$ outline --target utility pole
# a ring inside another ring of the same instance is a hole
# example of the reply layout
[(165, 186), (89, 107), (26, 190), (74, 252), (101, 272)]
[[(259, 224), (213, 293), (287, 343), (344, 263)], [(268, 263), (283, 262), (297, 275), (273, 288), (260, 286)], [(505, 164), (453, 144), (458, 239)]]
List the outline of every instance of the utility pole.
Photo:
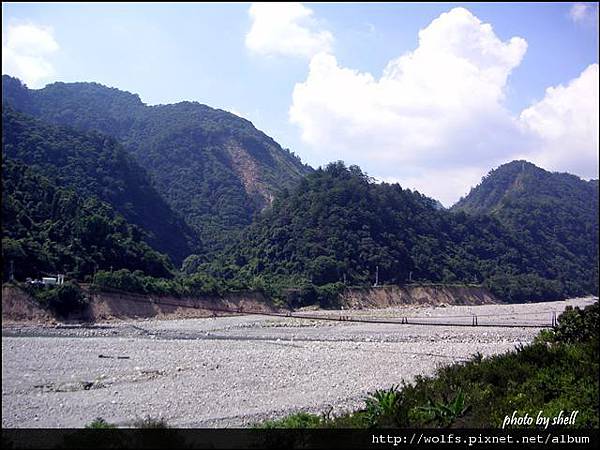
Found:
[(412, 283), (412, 271), (409, 271), (409, 283)]
[(379, 281), (378, 277), (378, 273), (379, 269), (378, 268), (378, 264), (376, 267), (376, 276), (375, 280), (374, 287), (377, 287), (378, 285), (378, 281)]

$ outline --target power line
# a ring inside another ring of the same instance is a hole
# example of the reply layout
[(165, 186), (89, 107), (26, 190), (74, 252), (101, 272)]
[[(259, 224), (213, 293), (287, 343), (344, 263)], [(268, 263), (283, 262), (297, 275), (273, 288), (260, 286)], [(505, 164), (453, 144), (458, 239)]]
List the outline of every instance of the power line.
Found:
[(544, 310), (546, 311), (534, 312), (518, 312), (499, 314), (480, 314), (458, 315), (436, 316), (406, 316), (406, 317), (419, 320), (439, 319), (458, 318), (471, 318), (475, 315), (478, 317), (496, 317), (521, 316), (535, 316), (539, 315), (556, 313), (561, 311), (555, 310)]

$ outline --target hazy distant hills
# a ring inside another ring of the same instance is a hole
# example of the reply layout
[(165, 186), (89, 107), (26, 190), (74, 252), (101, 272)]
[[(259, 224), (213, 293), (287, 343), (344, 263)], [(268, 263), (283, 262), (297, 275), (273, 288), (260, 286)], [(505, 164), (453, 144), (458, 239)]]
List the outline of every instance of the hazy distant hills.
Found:
[(3, 75), (3, 102), (18, 110), (47, 122), (70, 126), (82, 130), (94, 130), (116, 138), (149, 174), (157, 191), (174, 211), (181, 216), (198, 233), (206, 248), (218, 248), (236, 232), (249, 224), (255, 214), (263, 209), (280, 189), (293, 186), (301, 177), (313, 170), (247, 121), (233, 114), (196, 103), (184, 102), (172, 105), (147, 106), (135, 95), (94, 83), (55, 83), (38, 90), (29, 90), (16, 79)]

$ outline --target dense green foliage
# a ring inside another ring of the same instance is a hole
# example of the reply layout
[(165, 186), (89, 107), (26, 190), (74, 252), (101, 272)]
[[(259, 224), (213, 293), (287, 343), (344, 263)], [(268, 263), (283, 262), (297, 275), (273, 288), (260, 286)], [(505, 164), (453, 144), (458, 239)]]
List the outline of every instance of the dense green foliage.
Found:
[(557, 324), (552, 333), (547, 337), (549, 341), (571, 343), (584, 342), (597, 340), (600, 336), (600, 310), (597, 302), (595, 304), (582, 310), (578, 308), (567, 306), (564, 312), (559, 316)]
[[(483, 283), (501, 298), (511, 301), (547, 300), (597, 291), (593, 274), (598, 261), (578, 253), (566, 252), (551, 255), (547, 249), (562, 245), (546, 235), (546, 240), (539, 240), (525, 233), (519, 233), (494, 217), (439, 210), (433, 200), (396, 185), (376, 184), (356, 166), (348, 168), (338, 161), (304, 178), (297, 188), (276, 198), (272, 208), (259, 217), (245, 232), (240, 242), (230, 248), (222, 259), (209, 265), (194, 264), (188, 259), (183, 267), (191, 272), (206, 271), (217, 277), (225, 275), (222, 268), (251, 285), (258, 277), (271, 283), (293, 287), (312, 284), (318, 286), (342, 283), (349, 285), (365, 285), (374, 283), (377, 271), (379, 283), (401, 284), (410, 281)], [(576, 237), (587, 241), (589, 246), (594, 246), (594, 236), (589, 234)], [(564, 234), (578, 234), (578, 227), (569, 228), (565, 225)]]
[(247, 286), (241, 285), (234, 280), (218, 279), (203, 273), (198, 273), (190, 276), (168, 279), (146, 275), (140, 270), (132, 271), (125, 269), (114, 271), (99, 271), (94, 278), (95, 287), (103, 289), (116, 289), (127, 292), (178, 297), (211, 296), (221, 296), (227, 292), (249, 290)]
[(61, 186), (70, 187), (83, 197), (96, 197), (108, 203), (131, 223), (143, 228), (147, 233), (146, 240), (157, 250), (167, 253), (178, 263), (195, 250), (199, 251), (198, 243), (192, 231), (172, 211), (152, 186), (145, 172), (123, 149), (114, 139), (95, 132), (84, 133), (68, 128), (49, 125), (14, 111), (7, 107), (3, 107), (3, 122), (2, 147), (3, 157), (17, 160), (35, 168), (45, 175), (53, 178)]
[[(357, 167), (336, 163), (300, 178), (311, 170), (248, 122), (230, 113), (187, 101), (173, 105), (146, 106), (136, 95), (92, 83), (55, 83), (39, 90), (29, 90), (16, 79), (5, 76), (3, 80), (3, 157), (20, 160), (61, 188), (74, 188), (83, 204), (94, 198), (104, 201), (147, 234), (131, 228), (132, 241), (145, 240), (157, 250), (167, 252), (178, 265), (182, 261), (183, 274), (204, 280), (198, 291), (259, 290), (273, 298), (286, 299), (292, 307), (314, 304), (335, 306), (337, 294), (348, 286), (412, 282), (483, 284), (500, 298), (511, 301), (549, 300), (598, 292), (598, 184), (565, 174), (552, 174), (520, 160), (493, 170), (470, 195), (447, 212), (436, 201), (396, 185), (377, 184)], [(124, 261), (121, 250), (100, 256), (83, 253), (94, 250), (70, 245), (70, 237), (46, 238), (42, 222), (29, 231), (30, 223), (20, 222), (19, 232), (9, 220), (9, 230), (3, 234), (3, 248), (20, 266), (30, 257), (35, 272), (66, 263), (74, 274), (89, 275), (93, 266), (117, 272), (103, 278), (104, 287), (183, 295), (179, 281), (155, 280), (169, 264), (140, 263), (140, 255), (147, 251), (138, 247), (131, 263)], [(45, 262), (55, 249), (44, 241), (56, 242), (61, 254), (72, 252), (70, 261)], [(12, 216), (27, 215), (28, 204), (14, 201)], [(38, 247), (26, 247), (25, 236), (38, 243)], [(194, 232), (201, 234), (204, 245), (200, 248)], [(275, 195), (272, 206), (259, 214)], [(100, 226), (94, 233), (109, 233)], [(102, 243), (106, 250), (116, 243)]]
[(209, 249), (219, 248), (240, 230), (251, 222), (253, 215), (262, 209), (279, 189), (295, 184), (300, 177), (311, 171), (299, 159), (256, 128), (248, 121), (225, 111), (213, 109), (197, 103), (185, 102), (172, 105), (147, 106), (135, 95), (93, 83), (55, 83), (39, 90), (29, 90), (14, 78), (3, 76), (3, 103), (48, 122), (72, 126), (82, 130), (97, 131), (116, 138), (150, 175), (158, 192), (177, 213), (200, 234), (202, 240)]
[(557, 417), (562, 410), (567, 416), (573, 411), (579, 411), (574, 428), (597, 428), (599, 424), (598, 400), (599, 394), (599, 367), (598, 302), (583, 309), (567, 309), (559, 318), (559, 325), (552, 331), (543, 333), (533, 344), (520, 347), (508, 353), (487, 358), (477, 356), (470, 361), (441, 368), (433, 377), (417, 377), (414, 383), (395, 386), (369, 394), (362, 410), (336, 417), (300, 413), (275, 421), (268, 422), (262, 425), (270, 428), (355, 427), (361, 428), (402, 427), (465, 427), (470, 428), (501, 427), (505, 416), (515, 410), (520, 417), (526, 414), (535, 418), (541, 409), (545, 417)]
[(26, 288), (31, 295), (44, 306), (52, 311), (60, 317), (67, 317), (69, 314), (81, 312), (87, 305), (88, 301), (83, 292), (77, 285), (71, 282), (67, 282), (61, 285), (48, 287), (42, 286), (31, 286)]
[(38, 278), (44, 274), (61, 272), (78, 279), (90, 279), (95, 270), (124, 268), (143, 271), (148, 274), (161, 277), (170, 277), (173, 269), (167, 257), (154, 251), (143, 239), (144, 234), (139, 228), (130, 224), (107, 204), (94, 197), (83, 197), (71, 189), (61, 187), (53, 180), (39, 174), (38, 170), (15, 161), (4, 159), (2, 170), (2, 234), (3, 280), (9, 276), (11, 261), (14, 267), (14, 275), (17, 280), (24, 281), (26, 277)]
[[(533, 259), (527, 263), (543, 269), (542, 277), (562, 283), (566, 291), (576, 293), (581, 287), (590, 292), (598, 292), (598, 255), (599, 233), (598, 210), (598, 180), (586, 181), (569, 174), (548, 172), (524, 161), (514, 161), (491, 171), (469, 195), (453, 206), (452, 211), (463, 211), (472, 214), (487, 214), (497, 219), (522, 239)], [(527, 292), (520, 294), (519, 289), (531, 283), (532, 279), (522, 283), (517, 279), (507, 280), (506, 287), (501, 293), (502, 297), (527, 297)], [(587, 286), (582, 283), (583, 278), (588, 280)], [(547, 288), (554, 291), (552, 286)]]

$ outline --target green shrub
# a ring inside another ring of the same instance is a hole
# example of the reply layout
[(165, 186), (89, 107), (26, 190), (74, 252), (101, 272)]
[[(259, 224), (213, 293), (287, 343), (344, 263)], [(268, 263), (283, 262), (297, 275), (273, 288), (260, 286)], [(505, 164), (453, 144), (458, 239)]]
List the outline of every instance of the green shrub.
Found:
[(147, 293), (144, 281), (143, 276), (136, 272), (131, 272), (125, 269), (114, 271), (101, 271), (97, 272), (94, 278), (94, 284), (98, 286), (118, 289), (130, 292)]
[(322, 426), (324, 422), (323, 417), (321, 416), (304, 412), (300, 412), (285, 417), (281, 419), (266, 421), (261, 424), (259, 428), (266, 428), (270, 429), (277, 428), (288, 428), (292, 429), (301, 428), (318, 428)]
[(529, 302), (535, 300), (541, 300), (545, 301), (564, 299), (567, 291), (560, 281), (553, 279), (547, 279), (535, 274), (497, 274), (487, 278), (484, 282), (484, 286), (499, 298), (512, 303)]
[(239, 282), (219, 280), (208, 274), (203, 273), (199, 273), (189, 276), (171, 279), (159, 278), (148, 276), (140, 271), (136, 271), (132, 272), (126, 269), (122, 269), (114, 272), (102, 271), (97, 272), (94, 281), (95, 285), (102, 288), (112, 288), (134, 293), (145, 294), (180, 297), (187, 296), (219, 296), (228, 291), (244, 289), (246, 287)]
[(365, 400), (366, 406), (365, 410), (368, 420), (372, 426), (383, 427), (398, 425), (398, 417), (402, 412), (402, 395), (398, 385), (394, 385), (386, 390), (377, 390), (373, 393), (369, 394)]
[(108, 423), (104, 418), (98, 417), (88, 424), (84, 425), (86, 429), (112, 429), (116, 428), (116, 425)]
[(58, 315), (64, 317), (74, 313), (80, 313), (88, 304), (88, 300), (77, 284), (70, 282), (66, 282), (62, 285), (49, 287), (32, 287), (28, 288), (28, 292), (41, 303), (45, 305), (52, 311)]
[(193, 295), (220, 295), (222, 292), (222, 285), (213, 277), (204, 273), (197, 273), (187, 278), (182, 279), (182, 284), (186, 290), (188, 292)]
[(347, 288), (344, 284), (340, 282), (335, 282), (316, 287), (317, 299), (319, 304), (321, 308), (330, 308), (339, 306), (339, 295)]
[(583, 342), (597, 340), (600, 332), (599, 327), (600, 319), (598, 302), (588, 306), (583, 310), (577, 307), (567, 306), (564, 312), (559, 316), (557, 325), (554, 329), (554, 340), (558, 342), (564, 342), (568, 343)]
[(431, 399), (428, 402), (427, 406), (413, 409), (413, 413), (417, 414), (422, 411), (423, 415), (416, 420), (420, 421), (424, 420), (429, 421), (433, 425), (446, 427), (452, 425), (456, 420), (465, 415), (465, 414), (469, 408), (465, 404), (465, 396), (460, 388), (458, 392), (452, 401), (448, 402), (437, 402)]

